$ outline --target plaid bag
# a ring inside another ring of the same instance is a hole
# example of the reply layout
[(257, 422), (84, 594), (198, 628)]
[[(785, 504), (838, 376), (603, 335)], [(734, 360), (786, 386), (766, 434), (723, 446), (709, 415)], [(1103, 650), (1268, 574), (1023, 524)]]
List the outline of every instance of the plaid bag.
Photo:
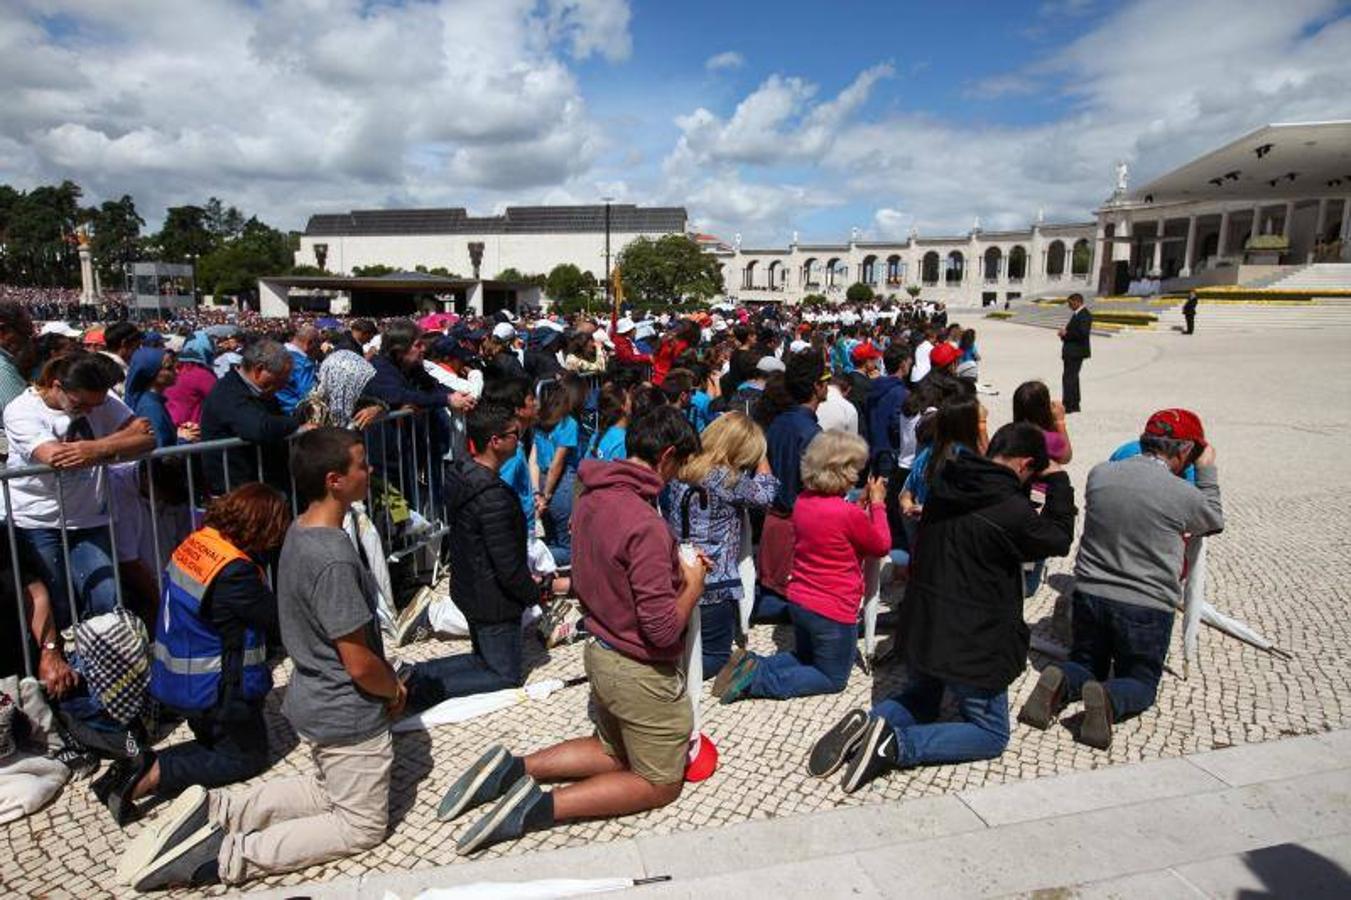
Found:
[(90, 693), (96, 697), (109, 716), (125, 725), (134, 722), (146, 710), (150, 675), (149, 644), (146, 628), (138, 618), (122, 607), (111, 612), (92, 617), (77, 624), (74, 629), (75, 646)]

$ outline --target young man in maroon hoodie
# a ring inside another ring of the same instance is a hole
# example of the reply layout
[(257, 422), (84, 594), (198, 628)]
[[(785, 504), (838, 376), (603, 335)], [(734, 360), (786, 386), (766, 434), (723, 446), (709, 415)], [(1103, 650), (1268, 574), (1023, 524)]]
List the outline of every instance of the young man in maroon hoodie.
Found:
[[(592, 692), (593, 736), (569, 740), (520, 758), (499, 745), (492, 747), (452, 785), (438, 809), (441, 820), (451, 820), (471, 808), (496, 800), (496, 805), (461, 837), (457, 850), (465, 854), (571, 819), (613, 817), (665, 806), (680, 796), (693, 721), (681, 664), (687, 619), (703, 592), (707, 559), (683, 564), (671, 533), (656, 508), (656, 497), (685, 460), (699, 450), (697, 434), (678, 410), (663, 405), (630, 424), (626, 438), (627, 460), (612, 462), (586, 461), (578, 469), (583, 491), (574, 508), (572, 574), (592, 638), (585, 649), (585, 666)], [(546, 794), (537, 787), (539, 781), (573, 781)]]

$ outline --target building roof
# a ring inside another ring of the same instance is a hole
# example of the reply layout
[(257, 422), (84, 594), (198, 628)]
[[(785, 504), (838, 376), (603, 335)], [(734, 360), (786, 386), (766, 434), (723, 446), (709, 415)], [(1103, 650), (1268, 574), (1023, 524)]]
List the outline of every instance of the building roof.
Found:
[[(603, 205), (580, 206), (535, 206), (507, 207), (502, 215), (470, 217), (464, 208), (370, 210), (356, 210), (342, 214), (311, 215), (304, 234), (311, 237), (389, 235), (504, 234), (605, 232), (607, 208)], [(684, 207), (640, 207), (630, 204), (610, 205), (610, 231), (669, 234), (684, 232), (687, 216)]]
[(1128, 192), (1132, 202), (1163, 203), (1202, 200), (1286, 200), (1327, 191), (1342, 192), (1351, 191), (1351, 121), (1269, 124), (1221, 147)]

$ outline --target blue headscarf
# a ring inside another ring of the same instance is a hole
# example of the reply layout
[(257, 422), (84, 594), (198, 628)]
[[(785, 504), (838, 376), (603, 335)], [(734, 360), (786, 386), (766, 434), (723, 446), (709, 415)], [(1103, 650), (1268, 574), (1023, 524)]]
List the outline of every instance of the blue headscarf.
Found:
[(178, 354), (178, 359), (183, 362), (191, 362), (207, 367), (212, 365), (214, 352), (210, 337), (203, 331), (197, 331), (189, 338), (185, 342)]
[(167, 405), (163, 397), (149, 390), (162, 368), (166, 350), (143, 346), (134, 353), (130, 362), (125, 383), (125, 401), (135, 415), (149, 420), (156, 435), (157, 447), (171, 446), (177, 443), (177, 430), (167, 410)]

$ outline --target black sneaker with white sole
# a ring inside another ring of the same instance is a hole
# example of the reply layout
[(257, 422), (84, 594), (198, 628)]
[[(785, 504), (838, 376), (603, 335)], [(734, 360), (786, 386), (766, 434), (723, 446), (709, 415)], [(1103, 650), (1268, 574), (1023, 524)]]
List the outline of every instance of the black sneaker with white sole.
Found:
[(873, 716), (867, 726), (861, 744), (845, 770), (841, 785), (845, 793), (853, 793), (877, 776), (900, 765), (900, 750), (894, 728), (884, 719)]
[(509, 788), (525, 774), (524, 763), (500, 745), (493, 745), (450, 786), (438, 807), (437, 818), (442, 821), (453, 820), (468, 810), (495, 800), (507, 792)]
[(825, 778), (835, 773), (844, 763), (863, 738), (868, 726), (869, 716), (865, 710), (858, 708), (850, 711), (815, 743), (811, 749), (807, 763), (808, 773), (814, 777)]
[(132, 885), (136, 891), (143, 892), (175, 886), (201, 886), (219, 883), (218, 858), (226, 833), (217, 826), (207, 825), (176, 844), (168, 847), (161, 855), (135, 875)]
[(208, 794), (205, 788), (195, 785), (186, 789), (153, 821), (147, 824), (127, 846), (118, 865), (115, 876), (118, 884), (130, 885), (140, 871), (146, 867), (168, 847), (175, 846), (207, 826), (209, 811)]
[(487, 814), (472, 826), (457, 843), (457, 852), (463, 855), (471, 854), (496, 844), (519, 838), (527, 832), (553, 825), (553, 805), (551, 796), (541, 791), (533, 779), (527, 775), (519, 779)]

